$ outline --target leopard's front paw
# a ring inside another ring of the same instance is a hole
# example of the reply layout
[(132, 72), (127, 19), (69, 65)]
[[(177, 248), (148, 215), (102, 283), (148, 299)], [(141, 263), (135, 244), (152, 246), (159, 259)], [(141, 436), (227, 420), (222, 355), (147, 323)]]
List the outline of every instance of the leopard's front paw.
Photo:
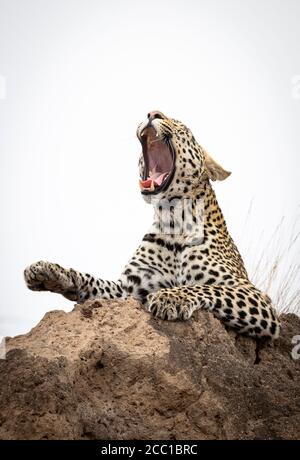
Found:
[(57, 264), (41, 261), (33, 264), (26, 268), (24, 272), (24, 277), (28, 288), (35, 291), (49, 291), (63, 294), (64, 295), (71, 300), (76, 300), (76, 291), (71, 270), (67, 270)]
[(147, 295), (148, 309), (153, 316), (160, 318), (164, 320), (174, 320), (178, 319), (183, 320), (188, 320), (191, 316), (194, 310), (194, 308), (192, 304), (186, 296), (181, 292), (176, 291), (175, 289), (166, 289)]

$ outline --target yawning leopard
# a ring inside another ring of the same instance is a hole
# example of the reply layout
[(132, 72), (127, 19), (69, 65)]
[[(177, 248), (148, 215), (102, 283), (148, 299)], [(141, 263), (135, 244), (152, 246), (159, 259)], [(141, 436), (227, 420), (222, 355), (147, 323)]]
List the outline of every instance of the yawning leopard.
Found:
[(25, 269), (25, 279), (28, 287), (33, 290), (44, 290), (59, 293), (68, 299), (80, 303), (94, 298), (115, 299), (131, 296), (139, 300), (145, 309), (155, 316), (165, 320), (188, 320), (197, 309), (207, 309), (227, 325), (242, 333), (257, 337), (278, 337), (280, 328), (279, 321), (270, 299), (250, 282), (240, 254), (228, 232), (224, 218), (210, 182), (225, 179), (231, 174), (222, 168), (197, 142), (189, 129), (179, 121), (170, 118), (158, 111), (148, 113), (147, 120), (138, 126), (137, 135), (142, 147), (142, 153), (139, 161), (141, 193), (145, 200), (154, 205), (155, 215), (151, 231), (145, 235), (140, 245), (117, 281), (106, 281), (85, 273), (62, 267), (55, 263), (40, 261)]

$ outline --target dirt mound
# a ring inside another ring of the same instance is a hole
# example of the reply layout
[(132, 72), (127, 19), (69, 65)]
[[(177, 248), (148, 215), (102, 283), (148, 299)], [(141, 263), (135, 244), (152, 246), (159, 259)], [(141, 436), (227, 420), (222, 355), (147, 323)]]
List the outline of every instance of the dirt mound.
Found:
[(292, 358), (292, 336), (300, 334), (300, 318), (292, 314), (282, 315), (282, 334), (277, 343), (259, 346), (253, 339), (242, 337), (226, 329), (211, 313), (200, 311), (190, 322), (166, 322), (151, 318), (134, 300), (120, 301), (107, 301), (101, 300), (74, 307), (73, 312), (54, 311), (47, 313), (40, 323), (26, 335), (7, 339), (7, 359), (0, 361), (0, 439), (228, 439), (291, 439), (300, 437), (300, 361)]

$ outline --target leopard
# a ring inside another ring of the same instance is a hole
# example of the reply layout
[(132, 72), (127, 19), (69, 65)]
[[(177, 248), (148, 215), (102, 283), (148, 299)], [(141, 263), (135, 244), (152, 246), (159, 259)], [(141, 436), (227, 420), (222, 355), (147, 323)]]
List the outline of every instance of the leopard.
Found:
[(24, 276), (28, 288), (34, 291), (48, 291), (61, 294), (66, 298), (78, 304), (95, 299), (124, 299), (131, 297), (138, 300), (141, 306), (155, 318), (172, 321), (187, 321), (195, 317), (195, 311), (206, 310), (216, 317), (229, 329), (234, 329), (237, 333), (260, 339), (278, 339), (280, 332), (280, 320), (269, 296), (250, 282), (242, 257), (229, 233), (223, 214), (218, 204), (212, 182), (225, 180), (231, 173), (222, 167), (196, 140), (190, 129), (182, 122), (164, 115), (161, 111), (153, 110), (147, 114), (143, 122), (139, 124), (136, 133), (141, 146), (138, 164), (140, 192), (145, 201), (153, 206), (154, 216), (152, 224), (117, 281), (104, 280), (88, 273), (83, 273), (72, 268), (65, 268), (56, 263), (41, 261), (32, 264), (25, 269)]

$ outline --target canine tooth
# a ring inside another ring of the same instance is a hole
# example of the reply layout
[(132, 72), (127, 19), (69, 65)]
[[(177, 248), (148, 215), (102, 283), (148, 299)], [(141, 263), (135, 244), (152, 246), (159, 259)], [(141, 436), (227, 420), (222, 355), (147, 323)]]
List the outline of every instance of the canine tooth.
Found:
[(154, 181), (152, 181), (150, 189), (150, 191), (154, 191), (155, 189)]

